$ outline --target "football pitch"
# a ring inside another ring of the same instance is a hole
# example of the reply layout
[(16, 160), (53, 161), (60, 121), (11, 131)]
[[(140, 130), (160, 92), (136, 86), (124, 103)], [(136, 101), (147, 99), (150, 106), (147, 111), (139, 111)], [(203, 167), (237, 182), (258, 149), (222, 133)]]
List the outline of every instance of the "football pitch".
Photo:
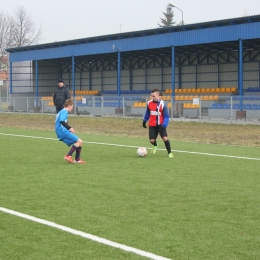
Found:
[[(260, 259), (260, 148), (184, 142), (171, 142), (174, 158), (168, 158), (163, 142), (158, 140), (159, 148), (155, 155), (151, 154), (148, 139), (142, 138), (79, 134), (83, 141), (82, 159), (87, 161), (86, 165), (70, 164), (63, 159), (69, 148), (57, 140), (54, 132), (29, 129), (19, 129), (0, 127), (0, 134), (0, 251), (0, 259), (98, 259), (112, 260), (119, 259), (228, 259)], [(137, 156), (136, 151), (139, 146), (147, 147), (148, 155), (143, 158)]]

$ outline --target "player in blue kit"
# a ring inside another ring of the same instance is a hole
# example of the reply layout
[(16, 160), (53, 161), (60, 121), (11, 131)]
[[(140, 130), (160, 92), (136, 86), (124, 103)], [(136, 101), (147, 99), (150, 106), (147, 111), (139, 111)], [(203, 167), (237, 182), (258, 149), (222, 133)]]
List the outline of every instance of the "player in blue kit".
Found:
[[(64, 104), (64, 109), (60, 110), (56, 117), (55, 126), (55, 131), (59, 141), (62, 141), (69, 146), (73, 145), (67, 155), (64, 156), (64, 159), (70, 163), (78, 163), (85, 164), (86, 162), (80, 159), (80, 157), (82, 146), (82, 141), (79, 137), (74, 134), (75, 130), (70, 126), (68, 124), (68, 113), (72, 111), (73, 107), (73, 102), (71, 99), (67, 99)], [(73, 160), (72, 155), (76, 150), (75, 160)]]

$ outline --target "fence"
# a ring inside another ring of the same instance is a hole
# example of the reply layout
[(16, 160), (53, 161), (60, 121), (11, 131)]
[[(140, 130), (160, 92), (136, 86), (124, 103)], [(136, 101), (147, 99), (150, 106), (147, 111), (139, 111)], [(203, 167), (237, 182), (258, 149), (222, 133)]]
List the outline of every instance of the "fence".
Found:
[[(228, 121), (228, 123), (236, 123), (242, 121), (250, 123), (260, 123), (260, 96), (256, 95), (232, 96), (216, 96), (211, 95), (207, 96), (197, 96), (188, 95), (184, 96), (177, 96), (173, 97), (169, 96), (161, 96), (169, 110), (171, 119), (206, 121)], [(121, 116), (125, 117), (129, 116), (142, 117), (146, 110), (146, 104), (150, 97), (140, 95), (132, 96), (120, 96), (108, 95), (106, 96), (80, 96), (74, 97), (74, 108), (72, 113), (76, 115), (86, 115), (94, 117), (99, 116)], [(3, 98), (0, 98), (0, 112), (41, 113), (55, 113), (55, 108), (51, 97), (42, 97), (37, 99), (32, 97), (17, 97)]]

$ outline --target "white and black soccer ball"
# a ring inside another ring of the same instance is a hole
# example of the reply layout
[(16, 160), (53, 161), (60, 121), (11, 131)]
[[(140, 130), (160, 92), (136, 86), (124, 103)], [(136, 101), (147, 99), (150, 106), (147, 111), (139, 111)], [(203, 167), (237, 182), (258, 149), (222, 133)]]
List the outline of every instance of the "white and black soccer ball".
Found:
[(145, 147), (139, 147), (137, 150), (137, 155), (141, 157), (143, 157), (147, 155), (147, 151)]

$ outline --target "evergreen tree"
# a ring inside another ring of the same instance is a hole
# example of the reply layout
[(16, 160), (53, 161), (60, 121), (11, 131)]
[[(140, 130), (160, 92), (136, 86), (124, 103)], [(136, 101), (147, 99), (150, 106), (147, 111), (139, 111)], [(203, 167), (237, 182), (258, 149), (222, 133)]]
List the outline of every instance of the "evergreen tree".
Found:
[(176, 22), (173, 19), (174, 15), (172, 7), (169, 5), (167, 5), (166, 8), (166, 12), (163, 12), (163, 14), (165, 18), (160, 18), (161, 22), (161, 25), (159, 22), (158, 25), (160, 27), (167, 27), (174, 26)]

